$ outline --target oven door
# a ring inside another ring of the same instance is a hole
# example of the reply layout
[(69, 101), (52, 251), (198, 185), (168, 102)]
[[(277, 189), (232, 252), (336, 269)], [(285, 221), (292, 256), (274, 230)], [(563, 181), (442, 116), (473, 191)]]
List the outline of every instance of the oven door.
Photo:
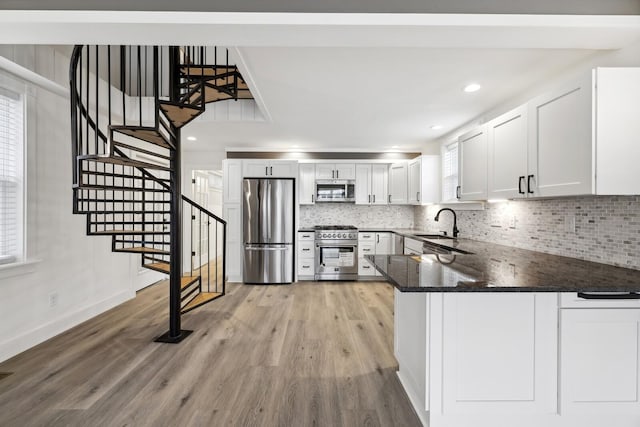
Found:
[(343, 241), (323, 241), (316, 242), (315, 261), (315, 280), (356, 280), (358, 271), (358, 262), (357, 243), (346, 243)]

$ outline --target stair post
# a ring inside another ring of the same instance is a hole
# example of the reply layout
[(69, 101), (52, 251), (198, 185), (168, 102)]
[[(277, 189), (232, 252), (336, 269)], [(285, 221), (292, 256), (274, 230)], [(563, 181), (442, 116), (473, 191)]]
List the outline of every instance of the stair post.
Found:
[[(170, 240), (170, 268), (169, 301), (169, 331), (156, 339), (155, 342), (179, 343), (194, 331), (181, 329), (181, 292), (182, 260), (182, 219), (181, 156), (181, 136), (180, 129), (172, 126), (175, 137), (174, 145), (176, 149), (171, 151), (171, 177), (170, 181), (171, 197)], [(179, 97), (180, 69), (180, 52), (178, 46), (170, 46), (169, 51), (169, 77), (170, 99), (177, 102)]]

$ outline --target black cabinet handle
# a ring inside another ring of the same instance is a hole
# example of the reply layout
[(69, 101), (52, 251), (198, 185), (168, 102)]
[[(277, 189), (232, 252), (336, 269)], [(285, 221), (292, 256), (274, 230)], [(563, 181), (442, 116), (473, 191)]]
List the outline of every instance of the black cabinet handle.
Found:
[(339, 170), (336, 170), (336, 178), (340, 179), (339, 178)]
[(335, 172), (336, 171), (332, 170), (332, 178), (335, 178)]
[(525, 193), (522, 189), (522, 183), (525, 178), (525, 176), (520, 176), (518, 182), (518, 193), (521, 194), (525, 194)]
[(265, 176), (268, 176), (269, 172), (268, 174), (268, 166), (266, 166), (265, 169)]
[(270, 175), (273, 176), (273, 168), (271, 165), (270, 170)]
[(456, 185), (456, 198), (459, 199), (460, 199), (460, 188), (462, 188), (458, 185), (457, 187)]
[(368, 198), (368, 202), (371, 203), (371, 195), (369, 195)]
[(314, 196), (312, 193), (311, 198), (311, 203), (314, 203)]
[(531, 179), (535, 176), (533, 175), (528, 175), (527, 178), (527, 193), (532, 194), (535, 192), (531, 190)]
[(420, 200), (420, 192), (417, 192), (416, 195), (416, 199), (418, 203)]
[(373, 198), (373, 203), (377, 202), (376, 201), (376, 197), (374, 193)]
[(578, 292), (578, 297), (583, 299), (604, 300), (631, 300), (640, 299), (640, 294), (633, 292), (626, 293), (622, 294), (595, 294), (583, 292)]
[(389, 194), (388, 197), (388, 203), (391, 203), (391, 194)]

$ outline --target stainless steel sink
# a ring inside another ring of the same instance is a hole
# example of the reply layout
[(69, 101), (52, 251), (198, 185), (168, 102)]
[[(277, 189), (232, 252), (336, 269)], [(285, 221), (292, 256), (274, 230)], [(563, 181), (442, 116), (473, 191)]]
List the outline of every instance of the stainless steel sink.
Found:
[(415, 236), (423, 238), (432, 239), (453, 239), (452, 237), (443, 235), (441, 234), (416, 234)]

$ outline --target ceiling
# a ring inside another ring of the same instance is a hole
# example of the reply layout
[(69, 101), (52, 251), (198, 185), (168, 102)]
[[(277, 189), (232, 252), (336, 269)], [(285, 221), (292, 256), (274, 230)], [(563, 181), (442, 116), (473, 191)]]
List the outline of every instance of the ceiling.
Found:
[[(592, 50), (564, 49), (449, 49), (413, 48), (283, 48), (252, 47), (238, 49), (271, 121), (262, 122), (194, 122), (186, 127), (182, 134), (198, 137), (198, 141), (190, 144), (190, 149), (203, 150), (212, 145), (234, 149), (367, 150), (420, 150), (423, 144), (449, 132), (544, 79), (594, 54)], [(474, 93), (465, 93), (462, 89), (468, 82), (479, 82), (483, 89)], [(442, 125), (442, 130), (432, 130), (431, 125)]]

